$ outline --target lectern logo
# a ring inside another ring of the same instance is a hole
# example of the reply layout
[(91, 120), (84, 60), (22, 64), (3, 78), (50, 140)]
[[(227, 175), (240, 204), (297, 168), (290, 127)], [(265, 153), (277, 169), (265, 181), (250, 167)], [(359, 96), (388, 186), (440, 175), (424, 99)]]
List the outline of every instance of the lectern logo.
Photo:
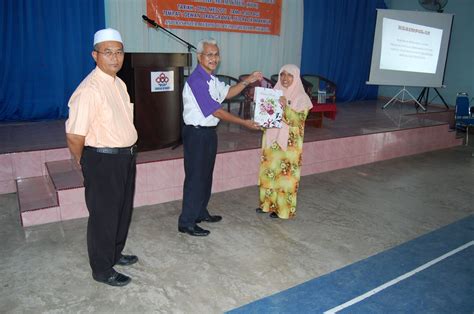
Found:
[(154, 80), (159, 84), (157, 85), (163, 86), (167, 85), (168, 81), (169, 83), (169, 78), (163, 73), (162, 73)]
[(173, 71), (169, 71), (163, 72), (159, 71), (161, 72), (150, 72), (151, 78), (151, 92), (162, 92), (173, 91), (174, 89), (174, 73)]

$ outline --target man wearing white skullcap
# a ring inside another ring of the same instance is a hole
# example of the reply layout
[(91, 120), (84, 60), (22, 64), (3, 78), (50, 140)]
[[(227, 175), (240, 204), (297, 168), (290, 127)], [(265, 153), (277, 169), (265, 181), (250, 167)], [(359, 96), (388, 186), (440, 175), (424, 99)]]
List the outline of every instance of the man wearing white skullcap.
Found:
[(120, 33), (116, 30), (111, 28), (107, 28), (107, 29), (100, 30), (95, 33), (94, 38), (94, 46), (98, 44), (99, 43), (106, 41), (115, 41), (119, 42), (123, 44), (123, 42)]
[(121, 68), (124, 58), (123, 42), (120, 33), (116, 30), (109, 28), (95, 32), (92, 56), (98, 66), (79, 84), (69, 101), (69, 117), (66, 123), (66, 135), (68, 146), (74, 159), (82, 169), (84, 181), (86, 203), (89, 213), (87, 232), (87, 244), (92, 276), (96, 281), (113, 286), (124, 286), (130, 282), (131, 278), (118, 272), (112, 267), (116, 265), (125, 266), (136, 263), (139, 259), (134, 255), (123, 255), (122, 251), (125, 245), (132, 215), (136, 168), (136, 150), (137, 132), (133, 123), (133, 108), (125, 83), (116, 75)]

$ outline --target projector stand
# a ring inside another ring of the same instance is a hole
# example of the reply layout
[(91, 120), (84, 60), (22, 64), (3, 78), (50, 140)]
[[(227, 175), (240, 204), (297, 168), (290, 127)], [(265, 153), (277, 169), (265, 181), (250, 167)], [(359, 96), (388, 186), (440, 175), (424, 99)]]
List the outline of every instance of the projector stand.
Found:
[[(386, 107), (388, 107), (390, 103), (397, 101), (400, 101), (402, 104), (411, 100), (415, 101), (415, 103), (425, 111), (427, 110), (426, 108), (422, 106), (420, 102), (407, 90), (405, 86), (403, 86), (403, 88), (391, 99), (383, 106), (382, 105), (382, 109), (386, 109)], [(410, 99), (405, 100), (405, 93), (409, 95), (412, 98)], [(401, 99), (396, 98), (401, 94), (402, 94)]]
[[(424, 87), (421, 92), (417, 99), (420, 102), (422, 102), (424, 97), (424, 105), (426, 106), (428, 105), (429, 91), (429, 87)], [(438, 88), (433, 88), (437, 94), (440, 98), (447, 109), (450, 109), (446, 102), (437, 89)]]

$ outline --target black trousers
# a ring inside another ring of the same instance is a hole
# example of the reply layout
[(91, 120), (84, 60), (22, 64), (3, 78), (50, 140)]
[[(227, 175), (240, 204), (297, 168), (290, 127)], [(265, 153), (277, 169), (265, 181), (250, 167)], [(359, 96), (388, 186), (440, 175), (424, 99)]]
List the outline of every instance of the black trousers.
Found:
[(182, 134), (184, 154), (185, 182), (184, 180), (182, 211), (177, 224), (181, 227), (194, 227), (196, 219), (209, 217), (209, 213), (207, 207), (211, 194), (213, 173), (217, 150), (217, 134), (215, 128), (198, 128), (184, 125)]
[(94, 277), (105, 278), (114, 273), (112, 268), (121, 256), (122, 251), (125, 245), (132, 216), (136, 169), (136, 156), (129, 154), (106, 154), (88, 150), (84, 150), (81, 160), (82, 171), (84, 176), (85, 198), (89, 214), (87, 230), (87, 244), (90, 264)]

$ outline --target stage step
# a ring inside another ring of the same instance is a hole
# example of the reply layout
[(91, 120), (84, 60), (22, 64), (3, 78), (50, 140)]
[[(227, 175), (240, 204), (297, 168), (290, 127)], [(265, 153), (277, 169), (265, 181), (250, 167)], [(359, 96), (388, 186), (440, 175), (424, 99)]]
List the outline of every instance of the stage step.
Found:
[(19, 203), (20, 211), (23, 212), (46, 208), (58, 206), (58, 202), (55, 188), (54, 187), (49, 176), (41, 176), (37, 177), (18, 179), (17, 182)]
[(71, 159), (45, 162), (47, 175), (17, 180), (19, 205), (22, 225), (26, 226), (84, 217), (88, 215), (84, 200), (83, 178), (80, 170)]
[(62, 190), (78, 188), (83, 187), (83, 177), (80, 168), (71, 158), (67, 160), (63, 160), (48, 162), (46, 162), (46, 168), (56, 190)]
[(23, 226), (26, 226), (57, 221), (61, 218), (58, 216), (59, 204), (57, 194), (50, 177), (46, 175), (35, 177), (18, 179), (16, 180), (18, 201), (19, 205), (21, 222)]

